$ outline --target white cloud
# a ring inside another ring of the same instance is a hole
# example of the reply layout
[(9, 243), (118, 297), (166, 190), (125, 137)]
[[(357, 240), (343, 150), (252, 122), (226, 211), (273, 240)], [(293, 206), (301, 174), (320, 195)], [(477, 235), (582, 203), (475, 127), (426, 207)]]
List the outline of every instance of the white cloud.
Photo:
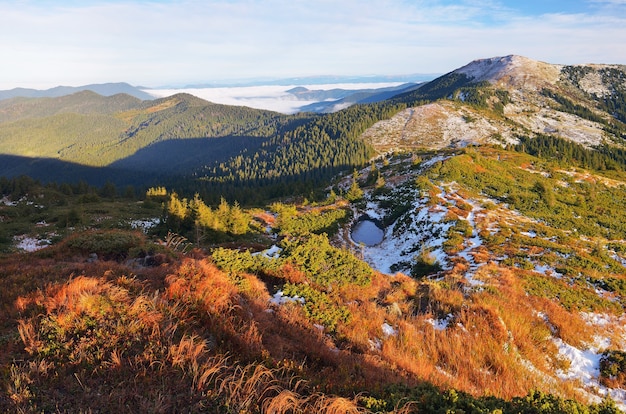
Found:
[(298, 99), (287, 91), (297, 86), (302, 86), (312, 90), (329, 90), (335, 88), (351, 90), (374, 88), (380, 88), (400, 85), (392, 81), (391, 83), (349, 83), (319, 84), (311, 85), (307, 84), (251, 86), (235, 87), (190, 88), (172, 89), (150, 89), (145, 91), (157, 97), (165, 97), (180, 93), (187, 93), (215, 103), (238, 106), (245, 106), (260, 109), (265, 109), (288, 114), (298, 112), (302, 107), (317, 102), (316, 100), (307, 101)]
[(515, 53), (554, 63), (625, 62), (626, 17), (614, 9), (622, 10), (626, 0), (596, 0), (586, 14), (551, 13), (532, 18), (521, 16), (497, 0), (477, 0), (452, 3), (433, 0), (374, 0), (368, 1), (346, 0), (339, 2), (327, 0), (207, 1), (157, 1), (75, 2), (55, 6), (55, 2), (13, 1), (0, 3), (0, 53), (3, 57), (3, 75), (0, 88), (33, 84), (81, 84), (94, 82), (121, 81), (154, 86), (167, 83), (185, 83), (264, 76), (282, 77), (327, 74), (387, 74), (448, 72), (473, 59)]

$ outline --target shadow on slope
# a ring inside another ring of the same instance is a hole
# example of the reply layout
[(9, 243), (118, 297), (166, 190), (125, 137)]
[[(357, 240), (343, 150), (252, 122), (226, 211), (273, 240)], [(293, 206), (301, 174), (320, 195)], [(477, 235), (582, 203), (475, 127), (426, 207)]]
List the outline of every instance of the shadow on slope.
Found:
[(228, 136), (216, 138), (197, 138), (175, 139), (159, 142), (138, 150), (135, 154), (113, 163), (109, 167), (119, 169), (146, 172), (160, 172), (168, 175), (177, 174), (189, 174), (193, 169), (226, 161), (230, 158), (245, 152), (255, 152), (267, 139), (256, 137)]
[(139, 150), (133, 155), (105, 167), (93, 167), (51, 158), (33, 158), (4, 154), (0, 155), (0, 176), (12, 177), (26, 175), (43, 182), (75, 183), (82, 180), (92, 185), (100, 186), (107, 182), (111, 182), (119, 186), (131, 185), (146, 186), (161, 184), (166, 180), (176, 176), (190, 175), (195, 168), (222, 162), (241, 153), (256, 151), (266, 139), (255, 137), (224, 137), (220, 138), (179, 139), (160, 142)]
[(146, 186), (159, 184), (166, 175), (159, 173), (152, 172), (132, 171), (118, 168), (106, 167), (92, 167), (50, 158), (32, 158), (2, 154), (0, 158), (0, 175), (9, 178), (25, 175), (44, 183), (52, 182), (63, 183), (76, 183), (80, 181), (84, 181), (91, 185), (101, 186), (107, 182), (113, 183), (117, 186), (133, 185)]

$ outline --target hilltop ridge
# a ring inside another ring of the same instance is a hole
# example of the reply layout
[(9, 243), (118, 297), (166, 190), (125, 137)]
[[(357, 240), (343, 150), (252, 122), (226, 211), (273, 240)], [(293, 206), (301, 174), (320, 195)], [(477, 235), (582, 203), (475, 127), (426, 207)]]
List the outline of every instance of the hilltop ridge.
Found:
[(462, 67), (455, 70), (451, 73), (465, 74), (474, 82), (488, 81), (493, 84), (500, 82), (509, 84), (513, 86), (527, 87), (531, 85), (536, 86), (539, 84), (553, 84), (557, 82), (563, 65), (551, 64), (534, 60), (523, 56), (515, 55), (510, 55), (502, 57), (495, 57), (475, 60)]
[[(143, 102), (122, 94), (102, 99), (89, 91), (57, 98), (16, 98), (0, 102), (0, 153), (13, 157), (11, 165), (24, 161), (20, 166), (0, 170), (0, 174), (23, 172), (48, 180), (56, 179), (43, 166), (48, 164), (29, 162), (35, 159), (47, 159), (102, 168), (123, 167), (143, 171), (157, 171), (165, 176), (198, 177), (194, 184), (210, 192), (222, 191), (224, 187), (251, 188), (262, 184), (276, 186), (275, 190), (285, 194), (316, 182), (328, 181), (336, 173), (362, 166), (374, 153), (421, 148), (436, 149), (486, 144), (515, 145), (521, 137), (556, 136), (593, 148), (606, 145), (620, 147), (626, 142), (626, 73), (620, 65), (559, 65), (536, 61), (522, 56), (510, 55), (477, 60), (426, 83), (375, 94), (375, 98), (362, 96), (314, 106), (319, 110), (346, 108), (329, 114), (304, 113), (289, 115), (237, 106), (218, 105), (185, 93)], [(301, 93), (317, 92), (295, 89)]]
[(136, 87), (124, 82), (119, 82), (115, 83), (92, 84), (74, 87), (70, 86), (58, 86), (43, 90), (28, 88), (16, 88), (9, 90), (0, 90), (0, 100), (3, 100), (18, 97), (28, 97), (32, 98), (45, 97), (59, 97), (72, 94), (83, 91), (91, 91), (104, 96), (109, 96), (122, 93), (130, 95), (142, 100), (150, 100), (155, 98), (140, 88)]
[(517, 136), (535, 136), (546, 134), (560, 137), (588, 146), (608, 144), (622, 146), (626, 135), (624, 104), (626, 100), (626, 71), (623, 65), (562, 65), (546, 63), (515, 55), (476, 60), (434, 80), (411, 93), (392, 99), (409, 104), (408, 108), (390, 119), (381, 121), (365, 132), (363, 138), (380, 152), (398, 148), (424, 147), (437, 148), (473, 144), (479, 145), (487, 143), (505, 145), (517, 142)]

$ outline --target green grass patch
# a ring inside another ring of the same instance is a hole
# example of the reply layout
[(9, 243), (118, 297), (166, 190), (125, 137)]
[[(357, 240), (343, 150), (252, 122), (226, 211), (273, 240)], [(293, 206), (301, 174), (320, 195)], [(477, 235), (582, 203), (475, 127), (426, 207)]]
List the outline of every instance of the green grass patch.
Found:
[(606, 299), (600, 297), (597, 293), (590, 289), (576, 284), (571, 285), (562, 280), (552, 278), (539, 275), (526, 275), (523, 280), (526, 292), (531, 295), (546, 298), (554, 301), (570, 311), (599, 312), (622, 312), (621, 305)]

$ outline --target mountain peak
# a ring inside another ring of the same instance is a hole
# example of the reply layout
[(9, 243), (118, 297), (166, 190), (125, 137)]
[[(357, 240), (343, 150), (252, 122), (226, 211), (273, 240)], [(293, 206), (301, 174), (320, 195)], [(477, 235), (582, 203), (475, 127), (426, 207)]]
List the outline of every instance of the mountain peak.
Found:
[(529, 80), (532, 84), (547, 83), (553, 83), (557, 81), (559, 77), (561, 66), (537, 61), (523, 56), (515, 55), (507, 55), (509, 56), (487, 58), (475, 60), (453, 72), (464, 74), (470, 78), (475, 82), (487, 81), (491, 83), (496, 83), (503, 82), (512, 85), (527, 85)]

